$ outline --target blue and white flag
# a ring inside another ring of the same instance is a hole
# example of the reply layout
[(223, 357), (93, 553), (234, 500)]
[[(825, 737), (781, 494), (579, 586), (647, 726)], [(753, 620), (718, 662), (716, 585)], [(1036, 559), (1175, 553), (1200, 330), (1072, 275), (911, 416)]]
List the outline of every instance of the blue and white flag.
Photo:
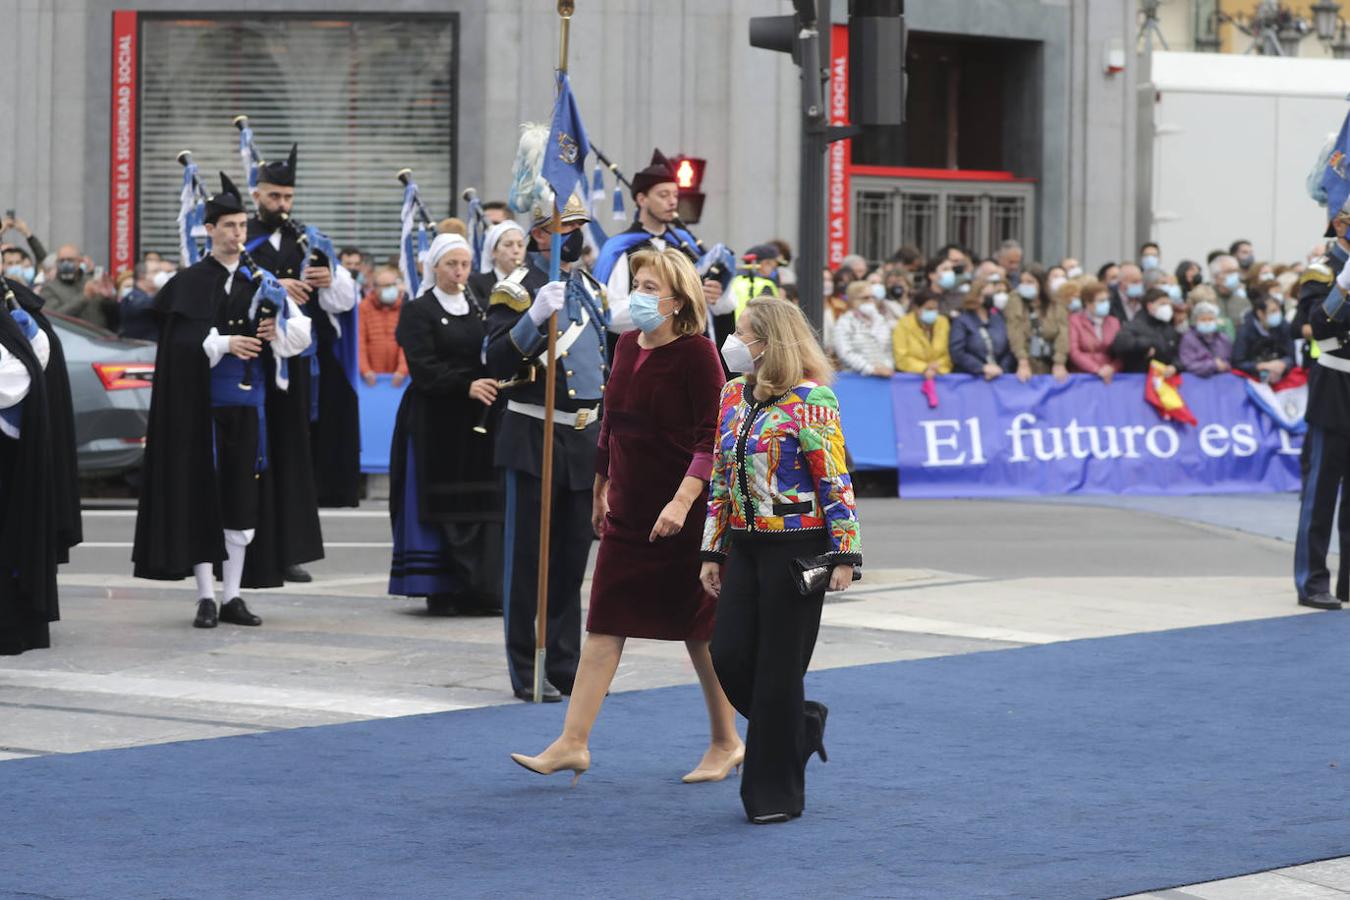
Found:
[(254, 139), (252, 129), (245, 122), (240, 129), (240, 139), (239, 150), (244, 170), (247, 174), (248, 187), (250, 191), (255, 190), (259, 182), (259, 169), (253, 143)]
[(1343, 209), (1350, 194), (1350, 113), (1348, 113), (1332, 146), (1322, 175), (1321, 186), (1326, 197), (1328, 218), (1333, 218)]
[(408, 291), (408, 296), (414, 298), (420, 296), (421, 272), (422, 259), (429, 248), (429, 241), (424, 223), (419, 222), (416, 212), (417, 207), (418, 189), (416, 183), (409, 180), (405, 188), (401, 217), (402, 226), (400, 243), (399, 268)]
[(559, 73), (559, 88), (552, 118), (551, 127), (545, 150), (541, 173), (554, 192), (555, 208), (561, 213), (579, 182), (586, 185), (584, 162), (590, 151), (590, 145), (566, 73)]
[(184, 179), (180, 194), (180, 209), (177, 221), (180, 239), (179, 257), (183, 265), (196, 264), (209, 249), (210, 242), (205, 230), (205, 206), (204, 199), (198, 196), (199, 186), (197, 163), (189, 161), (184, 168)]

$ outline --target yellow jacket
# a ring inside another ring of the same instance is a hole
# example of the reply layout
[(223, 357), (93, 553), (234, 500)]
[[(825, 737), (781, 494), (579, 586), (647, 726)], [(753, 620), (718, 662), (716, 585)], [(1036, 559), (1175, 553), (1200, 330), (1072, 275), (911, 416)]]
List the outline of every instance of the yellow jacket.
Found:
[(933, 327), (931, 342), (918, 318), (917, 311), (912, 311), (899, 320), (893, 334), (895, 371), (920, 374), (936, 363), (938, 374), (951, 374), (953, 367), (949, 351), (950, 318), (940, 314)]

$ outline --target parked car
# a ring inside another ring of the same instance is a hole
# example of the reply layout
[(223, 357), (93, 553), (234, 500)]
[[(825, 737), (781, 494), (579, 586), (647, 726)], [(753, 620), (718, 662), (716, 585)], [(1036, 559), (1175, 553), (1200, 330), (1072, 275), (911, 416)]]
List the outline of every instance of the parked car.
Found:
[(113, 333), (82, 320), (56, 313), (47, 313), (64, 349), (71, 387), (74, 412), (78, 467), (81, 477), (101, 477), (125, 475), (140, 469), (144, 450), (156, 350), (155, 343), (120, 338)]

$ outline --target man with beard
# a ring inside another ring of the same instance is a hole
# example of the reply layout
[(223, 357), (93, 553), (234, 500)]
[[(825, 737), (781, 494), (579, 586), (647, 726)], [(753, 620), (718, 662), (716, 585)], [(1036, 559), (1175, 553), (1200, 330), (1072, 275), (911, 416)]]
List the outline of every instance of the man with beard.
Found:
[[(286, 392), (289, 360), (310, 345), (310, 322), (293, 299), (260, 294), (261, 277), (245, 270), (241, 254), (248, 223), (238, 191), (222, 173), (222, 190), (206, 201), (205, 227), (212, 244), (211, 254), (171, 279), (154, 299), (162, 322), (148, 428), (143, 481), (137, 519), (133, 557), (136, 577), (163, 580), (196, 577), (197, 607), (194, 628), (215, 628), (220, 621), (249, 627), (262, 624), (239, 595), (250, 545), (263, 536), (261, 516), (272, 480), (270, 418), (264, 411), (270, 387)], [(215, 604), (213, 568), (221, 567), (224, 605)], [(273, 366), (264, 365), (263, 347), (267, 345)]]
[(301, 564), (324, 557), (317, 506), (356, 506), (359, 502), (359, 414), (355, 386), (357, 326), (354, 311), (359, 295), (349, 271), (301, 245), (304, 232), (290, 217), (295, 202), (296, 148), (294, 144), (287, 159), (262, 165), (253, 195), (257, 215), (249, 219), (247, 249), (260, 266), (275, 275), (312, 323), (314, 340), (303, 358), (290, 365), (290, 390), (276, 391), (269, 380), (267, 410), (273, 467), (273, 496), (265, 498), (259, 525), (260, 552), (250, 554), (245, 587), (275, 586), (281, 578), (299, 583), (313, 580)]

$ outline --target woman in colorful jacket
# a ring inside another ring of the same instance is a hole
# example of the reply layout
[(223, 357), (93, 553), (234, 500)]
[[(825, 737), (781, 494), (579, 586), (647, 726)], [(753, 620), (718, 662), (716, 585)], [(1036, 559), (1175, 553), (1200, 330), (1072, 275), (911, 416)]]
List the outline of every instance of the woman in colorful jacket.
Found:
[(822, 703), (804, 700), (803, 678), (814, 648), (826, 585), (822, 583), (803, 597), (793, 561), (824, 558), (830, 590), (846, 590), (862, 561), (860, 533), (836, 396), (827, 385), (833, 371), (797, 306), (764, 297), (750, 302), (721, 350), (730, 371), (745, 373), (727, 384), (722, 392), (702, 551), (701, 580), (709, 593), (719, 598), (711, 651), (715, 669), (728, 699), (749, 722), (740, 795), (748, 818), (757, 824), (789, 821), (804, 810), (804, 766), (813, 753), (826, 760), (823, 738), (827, 709)]

